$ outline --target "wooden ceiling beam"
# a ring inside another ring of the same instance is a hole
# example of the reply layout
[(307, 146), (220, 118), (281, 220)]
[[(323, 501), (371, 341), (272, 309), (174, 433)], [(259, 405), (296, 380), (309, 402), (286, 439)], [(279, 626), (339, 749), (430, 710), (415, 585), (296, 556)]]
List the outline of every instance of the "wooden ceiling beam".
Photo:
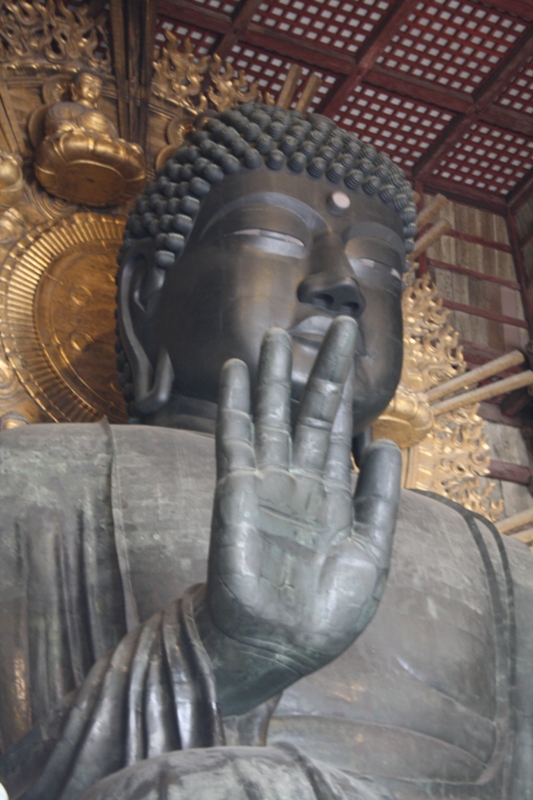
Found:
[(529, 137), (533, 135), (533, 119), (530, 115), (497, 105), (493, 104), (479, 116), (480, 120), (494, 126), (518, 133)]
[(396, 0), (396, 4), (392, 5), (361, 48), (355, 60), (355, 66), (351, 72), (319, 107), (319, 111), (326, 115), (333, 116), (354, 90), (363, 80), (369, 71), (416, 6), (418, 0)]
[(533, 21), (533, 5), (530, 0), (483, 0), (483, 4), (496, 8), (501, 12), (502, 11), (513, 14), (526, 20)]
[(423, 80), (402, 72), (396, 72), (376, 66), (367, 73), (364, 83), (435, 106), (440, 107), (453, 113), (467, 113), (472, 104), (471, 96)]
[(503, 61), (474, 97), (472, 105), (467, 113), (459, 116), (446, 128), (436, 142), (425, 154), (413, 170), (414, 177), (424, 181), (431, 175), (445, 156), (489, 107), (501, 92), (505, 85), (521, 66), (533, 53), (533, 26), (519, 43)]
[(514, 214), (508, 209), (506, 216), (507, 227), (509, 240), (511, 247), (517, 278), (521, 288), (520, 292), (522, 301), (525, 319), (528, 325), (529, 336), (533, 337), (533, 302), (529, 286), (529, 280), (524, 262), (519, 240), (517, 224)]
[[(457, 92), (405, 74), (397, 73), (379, 67), (375, 67), (367, 73), (364, 83), (374, 87), (402, 95), (410, 99), (432, 105), (457, 114), (466, 114), (472, 108), (473, 102), (469, 95)], [(531, 116), (499, 105), (492, 105), (479, 116), (482, 121), (525, 135), (531, 136), (533, 132), (533, 120)]]
[(217, 55), (223, 60), (227, 57), (238, 40), (242, 38), (262, 0), (242, 0), (233, 16), (230, 29), (225, 33), (220, 41), (215, 48), (213, 53)]
[(479, 189), (455, 181), (434, 176), (432, 176), (427, 180), (423, 184), (425, 194), (442, 193), (450, 200), (459, 204), (476, 206), (476, 208), (503, 216), (505, 216), (507, 209), (507, 205), (505, 199), (496, 195), (492, 195)]
[(522, 204), (529, 199), (533, 192), (533, 169), (530, 169), (511, 191), (507, 197), (507, 204), (511, 212), (515, 213)]
[(321, 46), (310, 43), (303, 43), (302, 39), (296, 40), (284, 34), (278, 33), (274, 36), (259, 25), (251, 23), (246, 31), (243, 42), (270, 52), (275, 55), (280, 55), (293, 61), (297, 61), (313, 69), (327, 70), (338, 75), (349, 75), (354, 68), (354, 60)]
[[(168, 0), (159, 0), (159, 13), (165, 16), (223, 36), (213, 50), (222, 58), (226, 58), (236, 41), (240, 40), (244, 43), (303, 64), (311, 69), (328, 70), (347, 79), (355, 72), (356, 62), (351, 58), (321, 46), (296, 40), (286, 35), (268, 31), (263, 27), (249, 21), (261, 0), (249, 0), (242, 6), (233, 20), (227, 15), (207, 9), (201, 10), (194, 4), (185, 0), (178, 6)], [(372, 86), (403, 95), (411, 99), (442, 108), (455, 114), (466, 114), (473, 108), (473, 101), (469, 95), (419, 79), (407, 73), (396, 72), (374, 65), (365, 73), (364, 82)], [(526, 135), (531, 135), (532, 120), (528, 115), (498, 106), (489, 108), (479, 116), (484, 121)], [(238, 36), (233, 36), (237, 26), (243, 24)]]
[(200, 28), (214, 33), (225, 34), (231, 28), (231, 16), (202, 7), (186, 0), (180, 0), (179, 6), (169, 0), (158, 0), (158, 15)]

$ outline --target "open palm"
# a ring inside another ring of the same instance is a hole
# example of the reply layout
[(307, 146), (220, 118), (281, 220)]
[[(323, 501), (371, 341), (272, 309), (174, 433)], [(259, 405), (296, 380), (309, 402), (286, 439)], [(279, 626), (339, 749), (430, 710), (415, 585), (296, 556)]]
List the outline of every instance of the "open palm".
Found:
[(357, 326), (352, 318), (340, 317), (333, 321), (318, 355), (297, 413), (292, 435), (290, 421), (291, 343), (287, 333), (273, 328), (264, 338), (252, 417), (248, 371), (243, 361), (232, 360), (225, 365), (221, 383), (217, 437), (217, 479), (207, 589), (207, 606), (215, 627), (231, 640), (275, 660), (297, 676), (310, 673), (342, 653), (365, 628), (376, 609), (383, 590), (389, 562), (399, 494), (401, 463), (399, 448), (387, 441), (374, 442), (365, 454), (354, 498), (351, 491), (351, 389)]

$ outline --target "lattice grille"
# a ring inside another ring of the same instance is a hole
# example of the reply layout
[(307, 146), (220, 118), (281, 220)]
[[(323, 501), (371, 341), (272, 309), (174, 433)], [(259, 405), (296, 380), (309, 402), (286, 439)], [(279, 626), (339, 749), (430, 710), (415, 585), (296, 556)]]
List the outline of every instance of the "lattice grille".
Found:
[(502, 59), (521, 37), (528, 27), (524, 21), (514, 16), (476, 2), (463, 2), (459, 0), (423, 0), (410, 16), (378, 61), (390, 69), (406, 72), (415, 77), (434, 82), (458, 91), (473, 93), (494, 70)]
[(394, 161), (409, 171), (452, 119), (454, 115), (401, 96), (365, 86), (359, 86), (334, 118), (340, 126), (354, 131), (365, 141), (371, 142), (379, 149), (384, 149)]
[(253, 16), (253, 21), (271, 30), (296, 37), (351, 54), (356, 53), (391, 5), (390, 0), (352, 0), (348, 3), (341, 0), (315, 0), (309, 3), (302, 0), (269, 0), (260, 5), (257, 13)]
[(184, 39), (189, 38), (193, 46), (194, 55), (198, 58), (211, 52), (219, 37), (214, 33), (184, 24), (161, 16), (157, 18), (156, 23), (155, 51), (157, 59), (159, 53), (159, 49), (166, 43), (165, 29), (176, 35), (179, 44), (183, 45)]
[(480, 123), (474, 125), (442, 162), (434, 174), (467, 186), (503, 195), (507, 194), (529, 170), (533, 168), (533, 139)]
[[(263, 92), (269, 92), (275, 100), (281, 91), (289, 69), (293, 61), (246, 45), (235, 45), (232, 50), (227, 60), (231, 62), (237, 70), (243, 70), (247, 78), (251, 81), (256, 81)], [(318, 75), (321, 79), (321, 85), (308, 110), (313, 111), (337, 82), (337, 76), (331, 73), (302, 66), (302, 76), (292, 104), (293, 108), (297, 102), (308, 78), (311, 73)]]
[(501, 105), (524, 113), (533, 114), (533, 56), (517, 73), (496, 102)]
[[(233, 15), (240, 0), (190, 0), (190, 2), (198, 5), (202, 8), (215, 11), (229, 15)], [(175, 4), (179, 4), (179, 0), (174, 0)]]

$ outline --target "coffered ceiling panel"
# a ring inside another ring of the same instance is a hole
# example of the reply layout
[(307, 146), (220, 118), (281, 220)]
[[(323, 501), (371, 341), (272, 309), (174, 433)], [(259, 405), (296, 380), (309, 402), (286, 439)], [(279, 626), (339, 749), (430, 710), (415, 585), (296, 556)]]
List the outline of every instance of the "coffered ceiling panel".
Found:
[[(154, 0), (157, 7), (156, 34), (156, 57), (170, 32), (182, 46), (188, 38), (196, 57), (215, 54), (228, 61), (250, 81), (277, 99), (293, 64), (301, 68), (290, 104), (295, 108), (311, 75), (321, 80), (308, 109), (330, 116), (341, 126), (384, 149), (420, 185), (445, 191), (451, 187), (465, 198), (496, 210), (522, 202), (533, 190), (533, 0)], [(105, 12), (105, 1), (91, 0)]]

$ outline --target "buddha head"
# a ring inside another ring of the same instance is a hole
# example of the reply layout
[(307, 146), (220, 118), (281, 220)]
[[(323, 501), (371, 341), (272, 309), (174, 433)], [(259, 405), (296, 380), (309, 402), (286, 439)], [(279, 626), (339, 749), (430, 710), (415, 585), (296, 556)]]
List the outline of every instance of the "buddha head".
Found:
[(362, 432), (388, 404), (400, 378), (402, 358), (401, 278), (416, 230), (412, 191), (401, 170), (389, 158), (320, 115), (304, 116), (275, 107), (249, 104), (203, 120), (187, 142), (178, 149), (138, 199), (128, 221), (119, 274), (119, 333), (122, 346), (118, 361), (131, 415), (153, 424), (176, 425), (185, 411), (205, 417), (214, 415), (221, 366), (230, 357), (242, 358), (255, 375), (262, 338), (268, 327), (277, 326), (290, 332), (293, 349), (292, 396), (298, 402), (321, 342), (334, 316), (348, 314), (358, 321), (360, 336), (354, 372), (354, 432)]
[(90, 108), (96, 108), (97, 103), (101, 93), (103, 84), (101, 77), (94, 73), (87, 71), (79, 71), (72, 79), (70, 90), (72, 100)]

